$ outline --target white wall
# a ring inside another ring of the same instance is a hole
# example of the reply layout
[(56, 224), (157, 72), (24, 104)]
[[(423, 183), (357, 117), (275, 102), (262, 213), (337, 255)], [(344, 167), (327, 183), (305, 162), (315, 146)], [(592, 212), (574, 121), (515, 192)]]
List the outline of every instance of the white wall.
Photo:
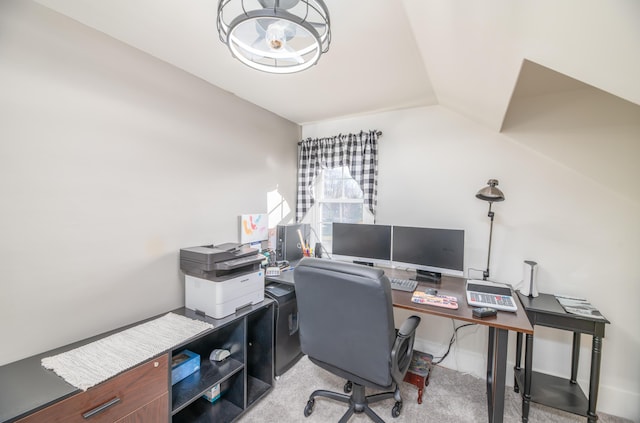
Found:
[(167, 64), (31, 2), (0, 1), (0, 298), (1, 364), (44, 351), (184, 305), (183, 276), (179, 270), (179, 248), (238, 240), (238, 216), (243, 213), (267, 212), (267, 192), (278, 191), (290, 205), (295, 203), (296, 143), (300, 138), (299, 127)]
[(640, 72), (640, 56), (637, 52), (640, 39), (640, 2), (633, 0), (585, 1), (581, 0), (543, 0), (516, 2), (510, 1), (482, 0), (470, 2), (462, 0), (402, 0), (403, 5), (407, 14), (429, 77), (433, 84), (439, 104), (460, 112), (494, 128), (500, 128), (523, 59), (527, 59), (631, 101), (640, 105), (640, 87), (637, 76)]
[[(538, 286), (541, 292), (560, 293), (587, 297), (610, 321), (604, 341), (598, 410), (638, 421), (640, 414), (640, 332), (637, 328), (640, 316), (637, 300), (640, 294), (637, 258), (640, 254), (640, 205), (584, 174), (579, 173), (530, 149), (514, 138), (489, 130), (438, 105), (320, 123), (302, 127), (303, 138), (372, 129), (381, 130), (379, 172), (378, 223), (465, 229), (465, 264), (471, 277), (478, 277), (485, 266), (489, 227), (488, 204), (475, 198), (475, 193), (491, 178), (497, 178), (507, 200), (494, 205), (495, 219), (491, 269), (492, 279), (517, 284), (522, 278), (523, 259), (539, 262)], [(566, 377), (570, 373), (571, 335), (567, 332), (535, 327), (534, 369)], [(461, 328), (454, 349), (443, 365), (484, 377), (486, 361), (486, 328)], [(439, 318), (424, 316), (418, 335), (418, 347), (439, 356), (445, 352), (453, 325)], [(578, 383), (587, 391), (591, 342), (590, 336), (583, 336)], [(514, 354), (514, 335), (511, 340), (508, 382), (512, 381), (511, 372)], [(616, 173), (616, 162), (604, 162), (603, 166)], [(407, 312), (398, 311), (395, 319), (406, 318)], [(635, 145), (633, 154), (640, 158), (640, 146)], [(607, 136), (615, 137), (613, 128)]]

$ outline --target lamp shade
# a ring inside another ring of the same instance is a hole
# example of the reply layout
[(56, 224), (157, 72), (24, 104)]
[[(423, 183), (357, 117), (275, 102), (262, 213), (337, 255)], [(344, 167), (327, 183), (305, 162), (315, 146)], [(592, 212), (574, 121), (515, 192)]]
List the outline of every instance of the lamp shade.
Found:
[(486, 201), (491, 202), (497, 202), (504, 201), (505, 197), (501, 190), (497, 188), (498, 183), (498, 179), (491, 179), (487, 182), (487, 186), (479, 190), (476, 195), (476, 198)]
[(268, 73), (292, 73), (302, 71), (316, 64), (322, 54), (328, 51), (331, 35), (328, 9), (322, 0), (219, 0), (217, 25), (220, 38), (229, 48), (233, 56), (248, 66)]

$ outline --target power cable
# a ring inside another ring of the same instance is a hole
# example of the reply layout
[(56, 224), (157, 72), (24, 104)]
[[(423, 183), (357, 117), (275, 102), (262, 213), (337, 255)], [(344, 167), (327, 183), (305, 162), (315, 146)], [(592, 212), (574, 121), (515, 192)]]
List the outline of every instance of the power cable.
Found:
[(435, 365), (439, 364), (444, 361), (444, 360), (448, 355), (450, 352), (452, 345), (455, 343), (457, 331), (462, 328), (470, 326), (474, 326), (477, 324), (473, 323), (469, 323), (456, 327), (453, 333), (449, 342), (447, 350), (444, 355), (437, 360), (438, 361), (433, 361), (432, 364)]

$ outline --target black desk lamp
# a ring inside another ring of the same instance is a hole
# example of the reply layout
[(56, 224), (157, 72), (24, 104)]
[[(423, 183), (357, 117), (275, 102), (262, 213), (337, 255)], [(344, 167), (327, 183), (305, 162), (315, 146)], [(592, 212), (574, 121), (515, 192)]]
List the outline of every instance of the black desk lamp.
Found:
[(492, 233), (494, 217), (494, 213), (492, 210), (492, 202), (500, 202), (506, 200), (501, 190), (497, 188), (498, 180), (494, 179), (490, 179), (487, 183), (487, 186), (478, 191), (476, 195), (477, 198), (489, 202), (489, 209), (488, 216), (490, 219), (490, 228), (488, 252), (487, 267), (485, 271), (483, 271), (483, 280), (487, 280), (489, 276), (490, 258), (491, 251)]

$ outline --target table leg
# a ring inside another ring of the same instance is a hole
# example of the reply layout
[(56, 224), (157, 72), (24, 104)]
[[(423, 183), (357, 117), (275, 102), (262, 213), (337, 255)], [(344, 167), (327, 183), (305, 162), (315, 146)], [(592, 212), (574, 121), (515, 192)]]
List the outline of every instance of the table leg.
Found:
[(525, 357), (524, 384), (523, 392), (522, 415), (522, 422), (524, 423), (528, 422), (528, 416), (530, 407), (531, 397), (532, 373), (533, 340), (533, 334), (526, 334)]
[(590, 378), (589, 393), (587, 417), (588, 417), (588, 423), (595, 423), (598, 419), (596, 412), (596, 407), (599, 385), (600, 369), (602, 349), (602, 338), (598, 336), (593, 336)]
[(502, 423), (504, 415), (504, 406), (505, 392), (507, 353), (508, 341), (508, 330), (489, 327), (488, 359), (487, 364), (487, 383), (488, 419), (489, 423)]
[(516, 338), (516, 353), (514, 370), (514, 392), (519, 393), (519, 387), (517, 379), (515, 375), (517, 372), (521, 370), (521, 366), (522, 344), (522, 333), (517, 331)]
[(573, 337), (572, 363), (571, 367), (571, 371), (570, 384), (577, 384), (577, 376), (579, 359), (580, 347), (580, 339), (581, 337), (579, 332), (574, 332)]
[(495, 352), (495, 327), (488, 327), (488, 343), (487, 362), (486, 387), (487, 403), (489, 422), (490, 423), (492, 422), (493, 408), (494, 401), (493, 396), (493, 377), (494, 371), (493, 369), (494, 361), (493, 357)]

